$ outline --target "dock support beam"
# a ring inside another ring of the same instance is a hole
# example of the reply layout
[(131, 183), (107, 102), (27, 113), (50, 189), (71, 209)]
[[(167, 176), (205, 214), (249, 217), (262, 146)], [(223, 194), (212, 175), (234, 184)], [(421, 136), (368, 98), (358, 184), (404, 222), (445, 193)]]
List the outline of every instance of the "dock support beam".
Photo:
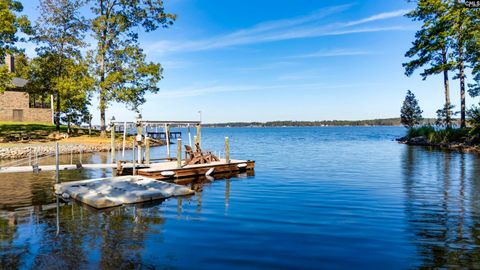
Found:
[(201, 147), (201, 124), (197, 124), (196, 129), (197, 133), (196, 137), (197, 135), (197, 141), (200, 147)]
[(134, 140), (132, 144), (132, 167), (133, 165), (132, 170), (132, 175), (136, 175), (136, 164), (135, 151), (136, 141)]
[(127, 126), (127, 122), (124, 122), (123, 131), (122, 149), (122, 160), (125, 160), (125, 148), (126, 138)]
[(225, 155), (226, 163), (229, 164), (230, 162), (229, 144), (229, 138), (227, 137), (225, 137)]
[(170, 128), (168, 124), (164, 124), (165, 137), (167, 146), (167, 156), (170, 160), (171, 155), (170, 150), (170, 131), (169, 133)]
[(55, 147), (55, 154), (56, 170), (56, 175), (55, 173), (56, 181), (57, 185), (59, 182), (59, 144), (60, 143), (56, 142)]
[(142, 162), (142, 149), (141, 145), (142, 141), (142, 130), (143, 132), (142, 123), (142, 118), (141, 114), (138, 114), (137, 119), (135, 120), (137, 120), (136, 124), (137, 130), (136, 140), (138, 144), (137, 146), (138, 148), (138, 163), (141, 164)]
[(182, 158), (182, 141), (179, 137), (177, 140), (177, 168), (181, 168)]
[(198, 144), (197, 145), (198, 141), (198, 138), (195, 134), (194, 139), (194, 147), (195, 151), (199, 151), (198, 146), (197, 148)]
[(150, 164), (150, 139), (147, 137), (145, 137), (145, 154), (146, 164)]
[(111, 163), (114, 163), (115, 161), (115, 147), (116, 149), (115, 140), (115, 125), (113, 121), (116, 119), (112, 116), (110, 124), (111, 138)]

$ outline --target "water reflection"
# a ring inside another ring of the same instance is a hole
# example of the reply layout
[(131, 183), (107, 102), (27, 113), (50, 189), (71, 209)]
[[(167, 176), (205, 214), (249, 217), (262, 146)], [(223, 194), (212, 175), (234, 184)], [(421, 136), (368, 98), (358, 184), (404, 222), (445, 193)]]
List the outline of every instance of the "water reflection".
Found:
[[(477, 228), (480, 221), (479, 213), (467, 209), (466, 200), (477, 206), (479, 202), (478, 194), (480, 187), (476, 183), (475, 173), (471, 174), (471, 185), (467, 181), (467, 168), (473, 168), (478, 167), (478, 160), (468, 158), (466, 154), (460, 153), (433, 151), (424, 148), (412, 147), (406, 147), (403, 155), (404, 161), (404, 169), (405, 211), (409, 230), (412, 234), (411, 241), (416, 246), (420, 267), (427, 268), (466, 267), (470, 268), (480, 266), (479, 232)], [(468, 198), (465, 191), (469, 188), (472, 192), (472, 197)]]
[[(161, 245), (163, 241), (163, 227), (166, 220), (162, 200), (152, 203), (136, 204), (102, 210), (98, 210), (74, 201), (66, 203), (56, 197), (52, 200), (51, 188), (43, 190), (37, 194), (37, 190), (26, 184), (18, 192), (37, 199), (32, 199), (31, 204), (40, 203), (36, 205), (25, 207), (18, 207), (18, 201), (10, 200), (2, 203), (2, 211), (0, 211), (0, 262), (3, 269), (31, 268), (36, 269), (100, 268), (105, 269), (122, 269), (155, 268), (143, 256), (149, 242), (153, 237), (155, 245)], [(213, 183), (204, 177), (181, 180), (182, 184), (188, 185), (198, 193), (194, 196), (173, 198), (177, 203), (177, 218), (182, 218), (185, 205), (190, 205), (193, 199), (196, 203), (196, 213), (201, 213), (202, 205), (202, 191), (205, 186)], [(226, 184), (228, 188), (225, 193), (225, 203), (227, 208), (230, 191), (229, 179), (236, 175), (216, 175), (216, 181), (223, 181), (224, 177), (228, 177)], [(41, 178), (45, 185), (53, 184), (53, 179), (48, 175)], [(169, 260), (175, 259), (169, 256)]]

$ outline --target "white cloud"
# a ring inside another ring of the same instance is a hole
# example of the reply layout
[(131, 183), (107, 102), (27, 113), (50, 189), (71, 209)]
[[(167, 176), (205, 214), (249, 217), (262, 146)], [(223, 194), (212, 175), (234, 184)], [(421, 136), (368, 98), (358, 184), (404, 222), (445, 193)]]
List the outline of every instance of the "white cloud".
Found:
[(345, 23), (344, 26), (353, 26), (375, 21), (388, 19), (403, 16), (410, 10), (405, 9), (401, 9), (403, 10), (400, 10), (389, 12), (380, 13), (366, 18), (355, 21), (349, 22), (350, 23)]
[(360, 33), (403, 30), (408, 29), (402, 26), (373, 27), (355, 28), (350, 27), (393, 18), (403, 16), (408, 10), (399, 10), (381, 13), (358, 20), (349, 22), (326, 23), (322, 22), (323, 18), (329, 15), (343, 11), (350, 6), (343, 5), (322, 9), (316, 13), (301, 17), (289, 19), (285, 19), (261, 23), (249, 28), (243, 29), (227, 34), (205, 39), (188, 41), (161, 41), (147, 45), (147, 50), (151, 53), (164, 53), (178, 51), (199, 51), (230, 47), (244, 45), (286, 40), (336, 35), (342, 35)]
[(278, 90), (279, 91), (307, 91), (326, 90), (346, 88), (358, 88), (367, 86), (367, 84), (342, 84), (334, 85), (327, 83), (310, 83), (308, 84), (289, 84), (267, 85), (218, 85), (199, 87), (188, 87), (171, 91), (160, 91), (155, 97), (168, 99), (169, 98), (180, 98), (191, 97), (222, 93), (233, 92), (258, 91)]
[(333, 50), (320, 50), (312, 53), (306, 54), (298, 55), (287, 57), (288, 58), (314, 58), (329, 57), (346, 56), (350, 56), (369, 55), (374, 54), (373, 52), (369, 51), (354, 49), (337, 49)]

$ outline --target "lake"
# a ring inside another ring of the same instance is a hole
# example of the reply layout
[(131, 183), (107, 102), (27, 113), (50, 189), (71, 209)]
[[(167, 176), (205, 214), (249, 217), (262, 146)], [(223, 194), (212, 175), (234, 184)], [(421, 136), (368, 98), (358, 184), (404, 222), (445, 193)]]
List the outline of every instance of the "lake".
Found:
[[(57, 202), (52, 192), (55, 172), (49, 172), (0, 175), (0, 261), (2, 269), (32, 268), (37, 269), (139, 269), (186, 269), (373, 269), (380, 268), (399, 269), (445, 267), (480, 268), (480, 159), (478, 155), (402, 145), (392, 140), (405, 134), (405, 129), (400, 127), (320, 127), (310, 128), (202, 128), (202, 145), (204, 149), (222, 150), (225, 135), (230, 138), (231, 158), (256, 160), (255, 175), (238, 175), (213, 181), (198, 181), (188, 184), (198, 192), (194, 196), (170, 199), (152, 204), (132, 205), (103, 210), (96, 210), (74, 202)], [(112, 175), (110, 170), (61, 171), (61, 182)], [(83, 156), (84, 162), (106, 162), (109, 158), (107, 153)], [(152, 156), (165, 156), (165, 146), (152, 149)]]

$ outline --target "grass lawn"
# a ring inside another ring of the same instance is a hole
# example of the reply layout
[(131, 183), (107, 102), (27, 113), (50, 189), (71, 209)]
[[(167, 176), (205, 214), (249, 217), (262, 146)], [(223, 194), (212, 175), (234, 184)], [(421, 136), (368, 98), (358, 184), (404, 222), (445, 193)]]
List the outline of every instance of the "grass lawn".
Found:
[[(0, 121), (0, 139), (5, 142), (17, 142), (23, 138), (24, 142), (26, 137), (29, 139), (26, 141), (42, 141), (49, 140), (48, 136), (56, 131), (55, 125), (51, 124), (45, 124), (30, 122), (12, 122)], [(98, 137), (98, 131), (92, 129), (92, 137), (88, 137), (88, 129), (76, 127), (72, 127), (69, 137), (80, 137), (91, 140), (95, 137), (102, 140), (102, 143), (105, 138), (99, 138)], [(67, 126), (60, 126), (60, 133), (67, 133)]]

